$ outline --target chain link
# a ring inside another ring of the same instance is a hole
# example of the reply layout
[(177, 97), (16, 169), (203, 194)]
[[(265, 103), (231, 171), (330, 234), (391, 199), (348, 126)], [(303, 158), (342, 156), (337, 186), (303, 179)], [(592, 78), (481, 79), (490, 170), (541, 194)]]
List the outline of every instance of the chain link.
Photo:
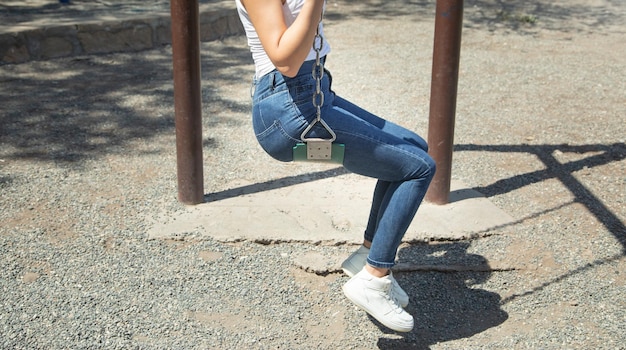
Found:
[(313, 104), (316, 109), (316, 121), (320, 122), (321, 118), (321, 109), (324, 103), (324, 94), (321, 87), (323, 77), (324, 73), (324, 67), (320, 57), (321, 51), (324, 45), (323, 38), (320, 33), (320, 24), (318, 24), (316, 33), (313, 44), (313, 48), (316, 54), (316, 60), (312, 70), (312, 76), (315, 80), (316, 84), (316, 88), (314, 93), (312, 99)]

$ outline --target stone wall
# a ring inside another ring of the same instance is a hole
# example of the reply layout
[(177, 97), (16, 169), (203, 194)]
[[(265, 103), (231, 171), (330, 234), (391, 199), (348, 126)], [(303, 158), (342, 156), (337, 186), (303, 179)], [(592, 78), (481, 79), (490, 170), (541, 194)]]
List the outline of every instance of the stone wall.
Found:
[[(14, 33), (0, 34), (0, 65), (80, 55), (144, 50), (153, 48), (171, 43), (171, 22), (169, 16), (161, 16), (135, 19), (122, 21), (108, 21), (104, 23), (81, 24), (42, 28)], [(199, 16), (200, 26), (200, 37), (202, 41), (209, 41), (219, 39), (227, 36), (243, 34), (243, 28), (234, 9), (201, 12)]]

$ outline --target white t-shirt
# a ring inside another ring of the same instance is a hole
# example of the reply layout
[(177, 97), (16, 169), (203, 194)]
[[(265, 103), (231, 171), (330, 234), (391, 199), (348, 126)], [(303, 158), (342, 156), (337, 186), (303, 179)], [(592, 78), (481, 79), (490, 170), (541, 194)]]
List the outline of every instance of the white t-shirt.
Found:
[[(259, 78), (275, 69), (275, 67), (265, 52), (253, 25), (246, 10), (240, 0), (235, 0), (239, 16), (245, 30), (249, 45), (255, 65), (256, 77)], [(288, 27), (293, 23), (300, 12), (305, 0), (287, 0), (283, 6), (283, 16)], [(323, 34), (323, 24), (320, 23), (319, 33), (323, 38), (323, 45), (320, 53), (320, 57), (327, 55), (330, 51), (330, 47), (326, 39)], [(311, 60), (315, 59), (316, 55), (315, 51), (312, 46), (306, 60)], [(320, 47), (317, 43), (316, 47)]]

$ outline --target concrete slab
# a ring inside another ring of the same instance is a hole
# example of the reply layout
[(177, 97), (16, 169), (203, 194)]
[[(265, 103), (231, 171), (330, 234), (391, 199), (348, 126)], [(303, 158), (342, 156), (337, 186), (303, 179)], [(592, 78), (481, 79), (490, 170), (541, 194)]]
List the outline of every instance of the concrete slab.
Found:
[[(361, 242), (368, 216), (370, 202), (375, 180), (351, 174), (337, 176), (293, 185), (285, 182), (284, 186), (272, 186), (269, 190), (247, 191), (237, 196), (207, 196), (207, 203), (186, 208), (173, 217), (158, 218), (148, 231), (149, 238), (175, 238), (189, 233), (213, 238), (220, 241), (236, 241), (245, 240), (268, 243), (277, 242), (306, 242), (336, 244), (356, 244)], [(497, 207), (481, 194), (456, 181), (452, 181), (451, 202), (446, 205), (423, 204), (405, 236), (405, 241), (456, 240), (483, 235), (491, 229), (513, 222), (513, 218)], [(236, 187), (230, 192), (237, 193)]]

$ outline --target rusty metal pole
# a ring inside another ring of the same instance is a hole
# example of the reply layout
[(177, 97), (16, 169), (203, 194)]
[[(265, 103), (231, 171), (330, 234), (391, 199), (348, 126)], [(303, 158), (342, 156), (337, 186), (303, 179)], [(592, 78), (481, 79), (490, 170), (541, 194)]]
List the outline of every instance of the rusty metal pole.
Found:
[(202, 135), (201, 98), (200, 69), (199, 10), (198, 0), (171, 0), (171, 19), (175, 113), (178, 187), (178, 198), (180, 202), (187, 204), (197, 204), (203, 202), (204, 195), (203, 180)]
[(447, 204), (449, 201), (456, 106), (463, 14), (463, 0), (437, 0), (436, 11), (430, 105), (428, 135), (429, 153), (436, 162), (437, 170), (426, 195), (426, 200), (435, 204)]

